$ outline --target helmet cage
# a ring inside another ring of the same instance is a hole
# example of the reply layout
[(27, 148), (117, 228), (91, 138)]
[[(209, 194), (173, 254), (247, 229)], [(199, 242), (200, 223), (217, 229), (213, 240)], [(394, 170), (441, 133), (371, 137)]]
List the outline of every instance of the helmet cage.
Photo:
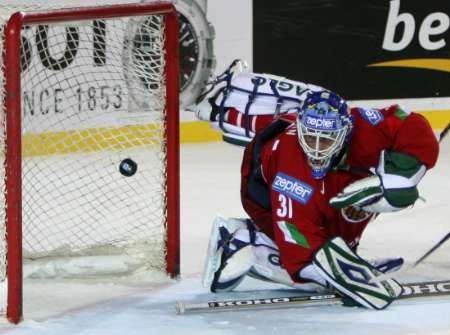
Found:
[[(313, 176), (317, 179), (322, 178), (327, 172), (331, 164), (332, 159), (339, 153), (343, 146), (347, 135), (347, 127), (342, 128), (334, 132), (317, 130), (306, 127), (305, 125), (299, 122), (297, 126), (300, 144), (308, 159), (308, 162), (313, 171)], [(324, 141), (331, 144), (327, 147), (321, 150), (321, 145)], [(307, 136), (311, 139), (307, 143)]]

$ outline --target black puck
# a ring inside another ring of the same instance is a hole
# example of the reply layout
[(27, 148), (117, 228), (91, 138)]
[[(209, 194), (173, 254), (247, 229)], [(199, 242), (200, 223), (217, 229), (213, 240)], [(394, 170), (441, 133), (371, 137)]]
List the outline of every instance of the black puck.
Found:
[(121, 174), (128, 177), (132, 176), (136, 173), (137, 169), (137, 163), (131, 159), (129, 158), (125, 158), (127, 159), (122, 160), (119, 166), (119, 170)]

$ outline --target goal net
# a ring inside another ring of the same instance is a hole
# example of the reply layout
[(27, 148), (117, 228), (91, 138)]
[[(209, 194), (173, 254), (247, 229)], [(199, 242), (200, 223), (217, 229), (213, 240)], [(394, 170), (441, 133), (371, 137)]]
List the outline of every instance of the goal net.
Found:
[(126, 275), (142, 271), (153, 271), (176, 275), (178, 271), (178, 111), (178, 63), (177, 57), (178, 33), (174, 6), (164, 2), (135, 4), (129, 3), (105, 5), (105, 1), (90, 1), (90, 7), (80, 0), (74, 1), (3, 1), (0, 6), (1, 96), (1, 136), (0, 225), (0, 299), (6, 300), (0, 308), (7, 311), (9, 319), (17, 323), (21, 316), (21, 293), (22, 259), (24, 277), (74, 277)]

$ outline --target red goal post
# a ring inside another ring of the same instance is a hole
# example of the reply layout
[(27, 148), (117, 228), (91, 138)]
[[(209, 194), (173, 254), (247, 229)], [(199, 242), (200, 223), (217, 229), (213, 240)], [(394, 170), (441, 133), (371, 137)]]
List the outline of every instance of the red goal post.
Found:
[[(173, 277), (179, 275), (179, 136), (178, 45), (178, 31), (176, 10), (170, 2), (152, 3), (124, 4), (93, 7), (59, 9), (47, 11), (17, 12), (11, 16), (4, 28), (3, 53), (4, 88), (5, 132), (4, 146), (5, 156), (5, 201), (6, 257), (7, 295), (7, 318), (14, 323), (19, 322), (22, 316), (22, 269), (23, 213), (24, 209), (22, 180), (23, 176), (23, 123), (23, 102), (21, 80), (21, 59), (23, 55), (21, 48), (21, 33), (26, 26), (39, 24), (44, 25), (55, 24), (64, 25), (72, 22), (111, 19), (122, 17), (144, 17), (154, 15), (163, 16), (164, 36), (164, 83), (165, 89), (163, 138), (161, 142), (164, 147), (161, 154), (165, 159), (163, 175), (164, 193), (162, 201), (165, 229), (164, 233), (166, 272)], [(48, 94), (40, 92), (40, 104)], [(80, 108), (86, 101), (78, 99)], [(102, 94), (102, 102), (106, 107), (106, 100)], [(151, 84), (147, 84), (146, 88), (150, 90)], [(123, 179), (135, 177), (120, 177)], [(65, 181), (64, 175), (60, 180)], [(144, 110), (138, 112), (144, 114)], [(80, 90), (77, 95), (81, 96)]]

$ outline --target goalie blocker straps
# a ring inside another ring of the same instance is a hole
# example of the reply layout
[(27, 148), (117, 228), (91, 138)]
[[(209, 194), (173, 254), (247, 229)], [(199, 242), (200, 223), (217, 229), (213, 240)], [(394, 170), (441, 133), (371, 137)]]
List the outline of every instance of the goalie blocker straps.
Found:
[(351, 299), (358, 304), (370, 309), (380, 310), (385, 308), (403, 293), (403, 287), (393, 279), (384, 280), (380, 282), (372, 282), (372, 280), (382, 273), (374, 267), (351, 251), (351, 250), (341, 237), (335, 237), (318, 250), (314, 256), (313, 263), (319, 273), (334, 287), (345, 296)]

